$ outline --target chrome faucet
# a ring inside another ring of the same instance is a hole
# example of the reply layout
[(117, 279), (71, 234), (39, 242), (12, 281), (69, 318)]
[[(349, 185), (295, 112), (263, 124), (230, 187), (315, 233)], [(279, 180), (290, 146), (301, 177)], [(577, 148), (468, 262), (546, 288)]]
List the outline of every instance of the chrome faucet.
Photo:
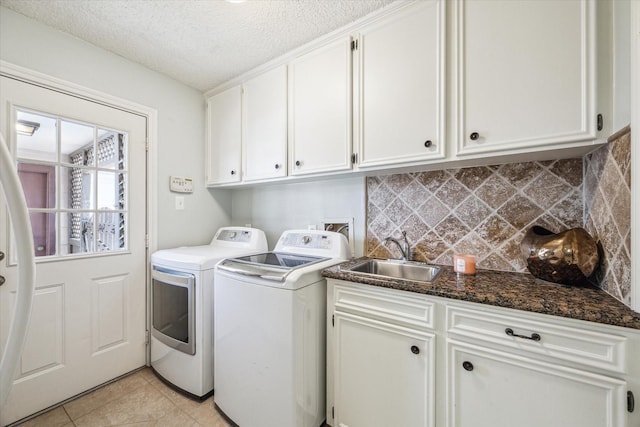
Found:
[(402, 260), (405, 261), (409, 261), (410, 259), (410, 253), (409, 244), (406, 235), (406, 231), (402, 231), (403, 241), (402, 245), (397, 239), (396, 239), (390, 236), (384, 239), (384, 243), (390, 241), (396, 244), (400, 250), (402, 255)]

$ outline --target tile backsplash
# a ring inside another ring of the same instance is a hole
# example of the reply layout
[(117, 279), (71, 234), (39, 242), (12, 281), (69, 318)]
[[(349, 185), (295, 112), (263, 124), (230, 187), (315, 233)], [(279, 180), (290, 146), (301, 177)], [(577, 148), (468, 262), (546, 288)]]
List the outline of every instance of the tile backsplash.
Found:
[(367, 255), (380, 258), (399, 257), (398, 247), (383, 243), (386, 236), (400, 237), (403, 229), (412, 247), (414, 259), (442, 264), (452, 264), (454, 253), (476, 254), (479, 268), (509, 271), (526, 271), (526, 265), (521, 257), (519, 245), (527, 228), (533, 225), (540, 225), (554, 232), (583, 225), (583, 163), (581, 159), (521, 163), (371, 177), (367, 179)]
[(585, 229), (602, 245), (602, 266), (595, 276), (596, 284), (626, 304), (630, 306), (631, 276), (631, 228), (630, 224), (631, 216), (630, 208), (631, 192), (631, 134), (628, 127), (609, 138), (610, 143), (585, 157), (585, 178), (584, 182), (585, 212)]
[(454, 253), (476, 254), (479, 268), (523, 272), (528, 270), (520, 252), (520, 243), (528, 227), (539, 225), (555, 232), (582, 226), (600, 243), (603, 251), (602, 266), (595, 276), (598, 286), (629, 305), (630, 274), (630, 132), (616, 134), (612, 141), (584, 158), (520, 163), (370, 177), (366, 180), (367, 200), (367, 230), (365, 255), (378, 258), (398, 258), (402, 255), (395, 245), (383, 242), (386, 236), (401, 238), (401, 232), (406, 231), (414, 260), (452, 265)]

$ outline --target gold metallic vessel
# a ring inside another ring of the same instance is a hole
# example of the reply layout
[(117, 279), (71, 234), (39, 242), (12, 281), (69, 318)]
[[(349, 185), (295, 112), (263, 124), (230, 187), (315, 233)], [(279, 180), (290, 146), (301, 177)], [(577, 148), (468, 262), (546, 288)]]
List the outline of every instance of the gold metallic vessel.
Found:
[(532, 275), (543, 280), (569, 285), (577, 285), (584, 284), (587, 278), (592, 275), (599, 264), (599, 255), (597, 246), (593, 238), (582, 228), (574, 228), (556, 234), (540, 226), (533, 226), (526, 233), (520, 245), (522, 254)]

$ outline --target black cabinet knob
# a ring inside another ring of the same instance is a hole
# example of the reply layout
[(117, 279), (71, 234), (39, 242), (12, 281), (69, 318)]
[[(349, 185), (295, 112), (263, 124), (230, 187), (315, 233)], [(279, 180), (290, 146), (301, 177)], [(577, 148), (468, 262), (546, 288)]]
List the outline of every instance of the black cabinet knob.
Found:
[(470, 139), (474, 141), (479, 139), (479, 134), (476, 132), (474, 132), (470, 134)]
[(235, 170), (231, 170), (231, 175), (235, 175), (236, 173), (236, 171)]
[(280, 168), (280, 165), (279, 164), (275, 164), (275, 168), (276, 170)]
[(413, 345), (412, 347), (411, 345), (411, 352), (414, 354), (419, 354), (420, 352), (420, 350), (418, 346)]
[(431, 140), (426, 140), (428, 141), (425, 141), (424, 145), (426, 148), (430, 148), (433, 144)]
[(468, 371), (473, 371), (474, 367), (472, 363), (468, 361), (464, 361), (462, 365), (465, 370)]
[(301, 162), (300, 160), (297, 160), (295, 163), (296, 166), (300, 167), (302, 163)]

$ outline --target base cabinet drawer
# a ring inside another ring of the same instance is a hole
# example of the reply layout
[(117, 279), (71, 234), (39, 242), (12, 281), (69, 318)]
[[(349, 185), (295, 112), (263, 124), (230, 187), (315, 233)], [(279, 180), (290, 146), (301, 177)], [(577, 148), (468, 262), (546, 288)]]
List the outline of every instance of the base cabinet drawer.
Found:
[(449, 340), (447, 344), (448, 367), (447, 388), (448, 392), (447, 413), (447, 427), (490, 427), (511, 425), (521, 427), (615, 427), (627, 425), (627, 384), (624, 380), (508, 354), (504, 352), (497, 352), (490, 349)]
[(519, 350), (527, 353), (555, 359), (569, 366), (576, 365), (603, 369), (619, 373), (624, 372), (627, 340), (624, 336), (611, 333), (603, 333), (591, 330), (562, 326), (559, 322), (543, 321), (538, 318), (532, 319), (522, 316), (516, 317), (505, 313), (501, 314), (489, 308), (472, 309), (451, 304), (446, 307), (447, 317), (447, 333), (464, 341), (475, 341), (488, 347), (498, 346), (515, 351)]

